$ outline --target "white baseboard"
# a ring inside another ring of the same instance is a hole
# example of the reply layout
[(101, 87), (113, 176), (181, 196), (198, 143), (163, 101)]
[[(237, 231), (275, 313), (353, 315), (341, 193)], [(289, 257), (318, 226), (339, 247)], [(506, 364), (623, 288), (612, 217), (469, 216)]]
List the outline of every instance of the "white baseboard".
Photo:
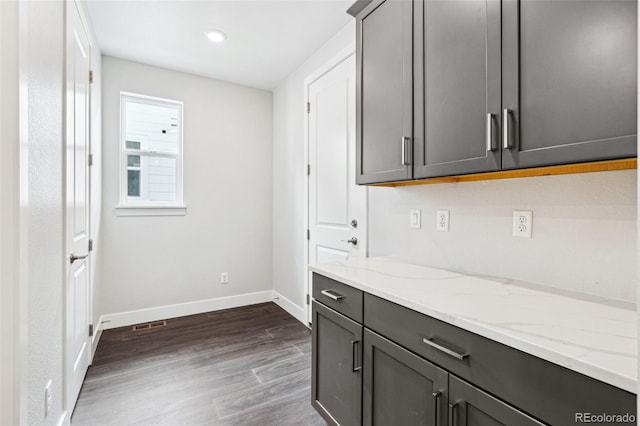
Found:
[(237, 307), (272, 301), (273, 297), (273, 292), (269, 289), (268, 291), (258, 292), (219, 298), (177, 304), (124, 312), (103, 315), (100, 326), (100, 330), (105, 330), (119, 327), (172, 318)]
[(308, 322), (306, 316), (306, 312), (304, 308), (299, 306), (287, 298), (280, 294), (274, 290), (273, 293), (273, 301), (299, 321), (308, 327)]

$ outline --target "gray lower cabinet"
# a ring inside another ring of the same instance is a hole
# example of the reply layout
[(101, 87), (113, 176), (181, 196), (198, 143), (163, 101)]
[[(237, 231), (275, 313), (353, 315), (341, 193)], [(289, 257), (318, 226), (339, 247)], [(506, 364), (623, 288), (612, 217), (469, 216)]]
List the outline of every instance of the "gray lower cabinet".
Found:
[(353, 425), (504, 426), (564, 425), (575, 424), (578, 413), (636, 414), (636, 395), (428, 316), (314, 273), (313, 329), (312, 338), (312, 404), (330, 425)]
[(312, 405), (329, 424), (349, 426), (354, 425), (361, 425), (362, 398), (361, 349), (363, 326), (314, 300), (312, 308), (313, 320), (312, 345)]
[(449, 379), (449, 394), (448, 413), (450, 426), (502, 426), (507, 425), (530, 426), (542, 426), (544, 424), (532, 418), (511, 406), (497, 399), (474, 386), (450, 374)]
[(373, 425), (381, 426), (396, 425), (411, 426), (415, 425), (446, 426), (447, 383), (448, 377), (447, 372), (422, 358), (395, 344), (389, 340), (365, 328), (364, 334), (363, 379), (363, 424), (368, 426)]

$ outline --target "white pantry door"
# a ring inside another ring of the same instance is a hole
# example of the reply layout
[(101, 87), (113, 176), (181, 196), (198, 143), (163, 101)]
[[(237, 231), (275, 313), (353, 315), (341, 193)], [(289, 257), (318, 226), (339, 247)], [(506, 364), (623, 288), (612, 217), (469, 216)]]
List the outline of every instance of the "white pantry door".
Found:
[[(367, 217), (366, 213), (367, 193), (366, 188), (355, 184), (355, 156), (356, 152), (355, 139), (355, 117), (356, 81), (355, 56), (351, 55), (312, 82), (308, 87), (309, 114), (308, 119), (309, 162), (310, 168), (309, 181), (309, 257), (309, 264), (314, 264), (347, 259), (351, 257), (367, 257)], [(308, 272), (308, 296), (312, 295), (312, 276)], [(310, 305), (308, 305), (308, 322), (312, 322)]]
[(89, 168), (88, 160), (89, 150), (90, 43), (81, 21), (75, 2), (67, 2), (67, 70), (66, 93), (66, 244), (67, 250), (66, 311), (66, 347), (65, 351), (66, 405), (70, 415), (74, 407), (88, 367), (90, 354), (89, 319), (90, 310), (89, 245)]

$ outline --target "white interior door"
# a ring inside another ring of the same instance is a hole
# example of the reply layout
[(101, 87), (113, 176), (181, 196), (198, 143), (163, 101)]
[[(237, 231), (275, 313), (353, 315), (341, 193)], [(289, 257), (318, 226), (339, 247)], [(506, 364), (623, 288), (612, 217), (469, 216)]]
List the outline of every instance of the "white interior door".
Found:
[[(308, 147), (310, 171), (309, 178), (309, 220), (309, 265), (347, 259), (351, 257), (367, 257), (367, 217), (366, 213), (367, 195), (366, 188), (355, 184), (355, 112), (356, 87), (355, 56), (351, 55), (308, 85)], [(312, 281), (309, 273), (307, 290), (310, 296)], [(308, 309), (308, 319), (311, 323), (311, 309)]]
[(66, 301), (66, 348), (65, 352), (66, 364), (66, 386), (67, 408), (71, 413), (76, 401), (89, 364), (90, 350), (89, 323), (90, 314), (89, 241), (89, 171), (88, 166), (89, 144), (90, 44), (74, 2), (67, 2), (68, 23), (67, 34), (66, 134), (66, 233), (67, 259)]

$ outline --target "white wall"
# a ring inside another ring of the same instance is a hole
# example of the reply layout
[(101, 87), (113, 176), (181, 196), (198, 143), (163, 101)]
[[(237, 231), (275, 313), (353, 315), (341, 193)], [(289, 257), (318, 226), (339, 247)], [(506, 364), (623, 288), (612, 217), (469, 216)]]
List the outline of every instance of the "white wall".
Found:
[[(26, 104), (26, 116), (21, 114), (21, 187), (24, 195), (21, 199), (21, 208), (25, 209), (26, 232), (21, 228), (21, 254), (25, 255), (27, 266), (26, 276), (21, 276), (21, 286), (27, 283), (28, 324), (27, 328), (28, 350), (26, 363), (27, 387), (27, 424), (57, 424), (63, 412), (64, 323), (64, 272), (62, 251), (64, 239), (63, 170), (64, 122), (63, 118), (65, 22), (63, 1), (49, 2), (26, 2), (20, 9), (24, 13), (26, 50), (22, 50), (21, 67), (24, 89), (20, 101)], [(53, 408), (45, 422), (43, 401), (45, 385), (52, 379)]]
[(0, 417), (0, 424), (5, 425), (19, 424), (18, 406), (19, 390), (16, 379), (19, 365), (15, 356), (18, 349), (18, 333), (16, 316), (17, 283), (18, 220), (19, 193), (18, 176), (18, 111), (16, 107), (18, 103), (18, 9), (17, 2), (11, 1), (0, 2), (0, 141), (0, 215), (0, 342)]
[[(109, 57), (103, 57), (103, 168), (102, 249), (101, 309), (113, 322), (121, 312), (146, 310), (134, 317), (146, 320), (172, 311), (154, 308), (259, 292), (271, 292), (272, 202), (272, 96), (270, 92)], [(187, 209), (186, 216), (139, 217), (119, 217), (113, 212), (118, 202), (119, 98), (120, 90), (184, 102), (184, 198)], [(221, 272), (229, 272), (229, 284), (219, 284)]]
[[(2, 203), (0, 211), (2, 276), (2, 314), (1, 377), (2, 389), (0, 424), (56, 424), (69, 421), (63, 396), (64, 366), (64, 271), (63, 184), (64, 126), (63, 113), (64, 85), (65, 3), (61, 1), (34, 2), (1, 2), (1, 68), (0, 83), (2, 147), (0, 156), (2, 176), (0, 188)], [(44, 387), (52, 379), (52, 409), (46, 419), (44, 415)], [(92, 116), (100, 115), (99, 100)], [(75, 7), (73, 3), (67, 3), (65, 7)]]
[[(500, 276), (598, 296), (634, 302), (636, 275), (636, 171), (620, 171), (506, 180), (432, 185), (398, 188), (373, 187), (369, 190), (370, 256), (388, 255), (411, 262), (476, 274)], [(533, 239), (511, 237), (512, 210), (533, 210)], [(436, 210), (450, 210), (450, 233), (435, 231)], [(409, 229), (409, 209), (422, 209), (422, 230)]]
[(303, 285), (304, 243), (303, 229), (304, 221), (304, 187), (306, 180), (306, 161), (304, 157), (304, 130), (305, 106), (304, 79), (348, 46), (355, 45), (355, 23), (351, 21), (313, 55), (274, 89), (273, 96), (273, 210), (273, 289), (292, 303), (297, 311), (304, 310), (305, 290)]

